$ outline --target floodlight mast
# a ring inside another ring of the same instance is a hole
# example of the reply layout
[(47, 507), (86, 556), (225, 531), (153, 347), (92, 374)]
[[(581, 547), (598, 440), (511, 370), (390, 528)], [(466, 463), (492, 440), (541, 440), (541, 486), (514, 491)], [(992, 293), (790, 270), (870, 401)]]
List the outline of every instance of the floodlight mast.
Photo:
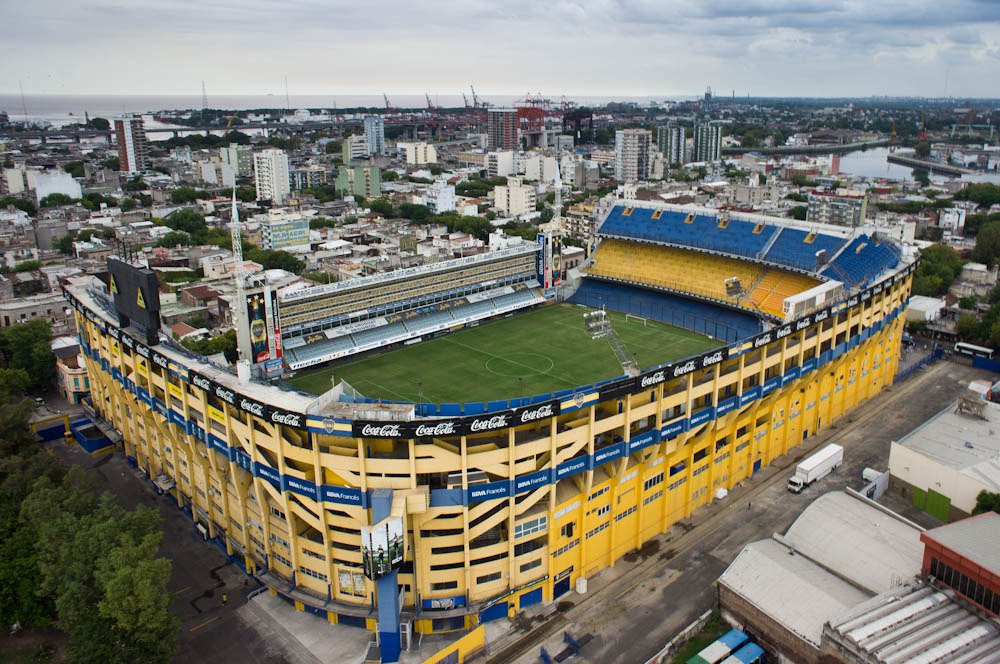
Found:
[(237, 330), (238, 348), (237, 375), (240, 382), (245, 384), (250, 378), (250, 365), (249, 350), (246, 346), (249, 335), (249, 325), (246, 300), (246, 278), (243, 254), (239, 215), (235, 187), (232, 196), (232, 210), (230, 226), (234, 264), (234, 275), (236, 296), (233, 309), (234, 315), (234, 324)]

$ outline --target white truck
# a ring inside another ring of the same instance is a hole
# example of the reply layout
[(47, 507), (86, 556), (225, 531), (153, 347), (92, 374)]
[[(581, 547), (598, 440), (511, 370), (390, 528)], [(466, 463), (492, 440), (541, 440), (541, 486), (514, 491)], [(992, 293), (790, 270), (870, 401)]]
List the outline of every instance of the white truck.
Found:
[(787, 488), (794, 493), (799, 493), (806, 487), (824, 477), (840, 466), (843, 460), (843, 448), (835, 444), (830, 444), (802, 461), (796, 466), (795, 473), (788, 481)]

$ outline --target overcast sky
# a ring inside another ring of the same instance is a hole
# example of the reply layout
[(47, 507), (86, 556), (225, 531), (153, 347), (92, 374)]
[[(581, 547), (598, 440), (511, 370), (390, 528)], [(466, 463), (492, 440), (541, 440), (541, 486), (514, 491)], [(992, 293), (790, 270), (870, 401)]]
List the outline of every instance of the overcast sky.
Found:
[(228, 0), (0, 0), (0, 93), (17, 93), (19, 79), (29, 94), (197, 94), (204, 79), (211, 94), (283, 93), (285, 75), (294, 94), (408, 93), (457, 94), (473, 83), (482, 94), (520, 94), (541, 91), (547, 95), (698, 95), (710, 84), (717, 95), (824, 96), (912, 95), (1000, 97), (1000, 2), (987, 0), (749, 0), (701, 0), (693, 3), (664, 0), (561, 1), (557, 0), (452, 1)]

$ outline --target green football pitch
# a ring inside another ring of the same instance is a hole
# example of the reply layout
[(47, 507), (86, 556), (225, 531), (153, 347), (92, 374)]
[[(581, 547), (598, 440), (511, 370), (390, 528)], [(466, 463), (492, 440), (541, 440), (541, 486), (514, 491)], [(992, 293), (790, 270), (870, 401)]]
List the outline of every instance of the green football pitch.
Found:
[[(499, 318), (434, 339), (329, 365), (297, 376), (289, 381), (296, 389), (318, 394), (331, 389), (331, 376), (344, 381), (367, 397), (397, 401), (464, 402), (498, 400), (558, 391), (616, 377), (624, 373), (606, 338), (592, 339), (585, 327), (583, 314), (592, 309), (570, 304), (548, 305), (507, 318)], [(720, 346), (718, 341), (683, 329), (614, 312), (607, 313), (628, 355), (644, 369)]]

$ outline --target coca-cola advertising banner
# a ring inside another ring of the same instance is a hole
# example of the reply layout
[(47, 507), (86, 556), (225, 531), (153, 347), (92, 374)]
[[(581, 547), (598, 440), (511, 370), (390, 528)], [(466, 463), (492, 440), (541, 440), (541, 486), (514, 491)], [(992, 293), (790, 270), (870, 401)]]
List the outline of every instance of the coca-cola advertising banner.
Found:
[(456, 418), (397, 422), (356, 420), (352, 422), (352, 433), (355, 437), (399, 439), (439, 437), (484, 433), (535, 422), (560, 414), (560, 403), (557, 399), (514, 409), (488, 414)]

